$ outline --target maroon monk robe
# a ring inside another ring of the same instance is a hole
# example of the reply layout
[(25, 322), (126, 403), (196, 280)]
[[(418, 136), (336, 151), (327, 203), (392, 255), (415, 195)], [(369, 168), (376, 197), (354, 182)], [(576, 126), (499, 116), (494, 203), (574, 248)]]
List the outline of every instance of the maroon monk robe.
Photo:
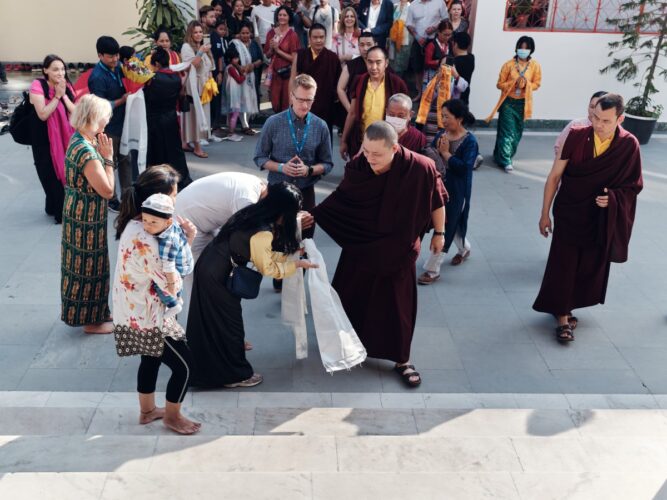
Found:
[[(363, 102), (370, 77), (368, 73), (364, 73), (356, 78), (352, 85), (351, 99), (356, 97), (356, 106), (355, 111), (356, 119), (349, 134), (347, 139), (348, 151), (350, 158), (354, 157), (360, 149), (363, 138), (361, 128), (363, 112)], [(407, 86), (403, 80), (390, 70), (385, 71), (385, 78), (383, 82), (385, 93), (385, 111), (388, 100), (391, 96), (397, 93), (408, 93)]]
[(426, 145), (427, 140), (425, 135), (414, 127), (409, 125), (405, 134), (399, 137), (399, 144), (409, 150), (419, 153), (423, 150)]
[(324, 48), (314, 60), (311, 48), (298, 50), (297, 61), (297, 74), (307, 74), (313, 77), (317, 84), (317, 90), (311, 112), (325, 121), (331, 127), (335, 118), (336, 102), (338, 101), (337, 90), (337, 85), (341, 70), (341, 64), (337, 55), (330, 50)]
[(443, 206), (444, 186), (432, 160), (401, 147), (393, 159), (390, 171), (380, 175), (374, 174), (363, 154), (346, 165), (344, 177), (337, 189), (312, 211), (316, 221), (342, 248), (341, 254), (332, 284), (339, 294), (346, 313), (370, 356), (402, 363), (408, 361), (417, 312), (417, 297), (415, 264), (420, 251), (421, 237), (430, 223), (432, 211)]
[[(628, 254), (628, 247), (635, 215), (636, 199), (643, 186), (639, 145), (635, 137), (623, 129), (618, 127), (609, 149), (594, 159), (593, 127), (576, 127), (571, 130), (561, 152), (561, 159), (569, 160), (561, 179), (561, 184), (554, 202), (554, 230), (549, 256), (540, 292), (533, 306), (535, 310), (562, 316), (575, 309), (604, 303), (611, 262), (626, 262)], [(604, 194), (604, 188), (608, 188), (609, 202), (608, 208), (600, 208), (595, 203), (595, 197)]]

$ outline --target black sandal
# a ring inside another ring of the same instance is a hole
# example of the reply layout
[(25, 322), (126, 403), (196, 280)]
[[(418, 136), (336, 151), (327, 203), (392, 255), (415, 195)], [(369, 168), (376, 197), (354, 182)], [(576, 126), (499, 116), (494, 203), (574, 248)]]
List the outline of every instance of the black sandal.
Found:
[[(419, 372), (415, 371), (414, 365), (404, 365), (398, 366), (397, 364), (394, 368), (394, 371), (399, 374), (404, 383), (409, 387), (414, 388), (421, 384), (421, 378)], [(415, 381), (411, 380), (410, 381), (411, 377), (416, 377), (419, 379)], [(413, 370), (410, 372), (406, 373), (407, 370)]]
[(570, 312), (567, 316), (568, 316), (568, 321), (569, 325), (572, 330), (575, 330), (578, 324), (578, 318), (575, 316)]
[(556, 337), (558, 342), (562, 344), (567, 344), (575, 339), (573, 334), (572, 327), (568, 324), (564, 325), (556, 327)]

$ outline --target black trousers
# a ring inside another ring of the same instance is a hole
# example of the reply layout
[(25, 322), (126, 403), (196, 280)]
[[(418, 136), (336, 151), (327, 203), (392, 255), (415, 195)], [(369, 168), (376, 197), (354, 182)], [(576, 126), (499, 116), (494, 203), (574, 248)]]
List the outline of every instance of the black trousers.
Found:
[(163, 363), (169, 367), (172, 373), (167, 385), (166, 400), (171, 403), (181, 403), (187, 392), (190, 377), (191, 353), (185, 341), (166, 337), (163, 355), (159, 358), (142, 355), (137, 377), (137, 391), (142, 394), (151, 394), (155, 392), (156, 384), (160, 365)]
[(64, 187), (56, 175), (51, 156), (49, 143), (45, 127), (43, 127), (43, 133), (34, 132), (32, 138), (32, 153), (37, 174), (45, 194), (45, 211), (48, 215), (53, 216), (58, 224), (62, 219), (62, 215), (64, 199)]
[[(312, 210), (315, 206), (315, 194), (314, 185), (301, 189), (301, 191), (303, 198), (303, 210), (308, 211)], [(309, 238), (313, 238), (315, 230), (315, 224), (311, 228), (307, 229), (302, 232), (302, 236), (304, 239)]]

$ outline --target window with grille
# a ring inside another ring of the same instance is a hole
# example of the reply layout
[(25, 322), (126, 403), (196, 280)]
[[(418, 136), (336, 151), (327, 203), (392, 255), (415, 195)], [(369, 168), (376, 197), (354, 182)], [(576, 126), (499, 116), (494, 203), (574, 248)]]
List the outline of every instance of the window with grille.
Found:
[(606, 19), (624, 16), (629, 17), (635, 13), (629, 12), (621, 12), (621, 7), (625, 0), (507, 0), (505, 23), (505, 30), (525, 31), (529, 30), (559, 32), (593, 32), (612, 33), (617, 31), (616, 27), (610, 25)]

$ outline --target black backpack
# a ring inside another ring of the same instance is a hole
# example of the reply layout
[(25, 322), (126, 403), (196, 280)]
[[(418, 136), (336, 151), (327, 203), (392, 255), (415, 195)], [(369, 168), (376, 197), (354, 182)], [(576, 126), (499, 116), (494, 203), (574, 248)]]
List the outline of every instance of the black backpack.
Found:
[[(15, 109), (10, 120), (9, 127), (9, 132), (16, 143), (24, 145), (32, 145), (32, 138), (31, 129), (33, 116), (36, 112), (33, 105), (30, 103), (29, 92), (23, 91), (23, 100)], [(45, 96), (49, 95), (49, 88), (46, 80), (39, 78)]]

